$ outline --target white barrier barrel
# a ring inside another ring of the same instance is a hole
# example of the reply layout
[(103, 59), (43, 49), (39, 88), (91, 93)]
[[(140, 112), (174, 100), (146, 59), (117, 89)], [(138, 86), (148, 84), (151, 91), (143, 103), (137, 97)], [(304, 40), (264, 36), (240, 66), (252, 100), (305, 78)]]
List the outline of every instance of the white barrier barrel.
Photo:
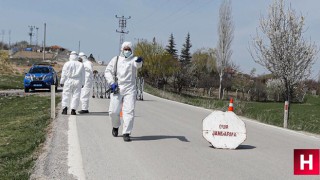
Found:
[(203, 120), (203, 136), (212, 146), (216, 148), (229, 149), (236, 149), (239, 145), (245, 141), (246, 137), (246, 129), (245, 124), (234, 112), (230, 111), (226, 112), (218, 111), (214, 111), (208, 116)]

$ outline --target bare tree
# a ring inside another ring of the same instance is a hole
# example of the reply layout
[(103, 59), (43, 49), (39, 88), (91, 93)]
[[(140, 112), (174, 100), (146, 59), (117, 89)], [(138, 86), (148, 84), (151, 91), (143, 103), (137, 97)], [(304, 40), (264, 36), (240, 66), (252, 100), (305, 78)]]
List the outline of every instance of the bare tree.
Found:
[(219, 17), (218, 32), (219, 38), (216, 50), (217, 62), (217, 70), (219, 73), (220, 80), (219, 87), (219, 99), (223, 98), (222, 97), (222, 88), (223, 90), (222, 84), (223, 76), (225, 72), (226, 67), (230, 64), (232, 52), (231, 48), (231, 44), (233, 39), (234, 25), (232, 19), (231, 10), (232, 12), (231, 5), (231, 1), (229, 0), (224, 0), (220, 7), (219, 12)]
[(253, 38), (252, 44), (254, 50), (249, 49), (251, 55), (256, 63), (258, 63), (274, 74), (275, 77), (281, 80), (285, 90), (284, 97), (287, 101), (291, 102), (294, 94), (294, 90), (300, 83), (302, 81), (308, 78), (311, 74), (311, 68), (314, 63), (316, 56), (319, 51), (315, 43), (305, 41), (302, 36), (304, 23), (304, 17), (301, 15), (297, 15), (290, 5), (288, 9), (285, 13), (285, 5), (284, 0), (274, 0), (274, 3), (270, 7), (269, 13), (267, 18), (261, 17), (260, 20), (260, 28), (265, 37), (263, 37), (257, 32), (257, 37)]
[(214, 82), (216, 82), (217, 78), (214, 78), (217, 73), (215, 72), (216, 68), (215, 50), (211, 48), (207, 49), (203, 48), (196, 50), (192, 55), (192, 60), (190, 69), (192, 74), (192, 77), (191, 82), (188, 83), (191, 84), (198, 88), (203, 88), (205, 92), (205, 89), (207, 89), (209, 93), (209, 89), (214, 86)]

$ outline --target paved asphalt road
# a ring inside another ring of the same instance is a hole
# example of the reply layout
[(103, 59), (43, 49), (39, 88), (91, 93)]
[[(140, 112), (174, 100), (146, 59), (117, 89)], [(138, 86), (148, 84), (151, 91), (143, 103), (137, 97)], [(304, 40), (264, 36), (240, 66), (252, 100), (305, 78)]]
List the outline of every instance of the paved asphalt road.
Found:
[[(57, 145), (49, 145), (53, 147), (58, 147), (62, 144), (68, 144), (68, 148), (61, 148), (50, 153), (60, 155), (49, 155), (45, 157), (56, 156), (51, 160), (46, 160), (42, 174), (47, 174), (47, 177), (53, 178), (72, 179), (66, 172), (61, 173), (56, 170), (46, 170), (50, 164), (54, 164), (65, 172), (67, 165), (59, 164), (54, 160), (59, 158), (59, 162), (68, 162), (68, 172), (81, 179), (95, 180), (114, 179), (214, 179), (313, 179), (320, 180), (320, 176), (293, 176), (293, 149), (320, 149), (320, 138), (259, 123), (242, 117), (247, 127), (247, 140), (234, 150), (214, 149), (202, 136), (202, 120), (213, 111), (165, 100), (145, 93), (143, 101), (137, 101), (134, 127), (131, 142), (124, 142), (121, 134), (116, 138), (111, 135), (112, 128), (107, 111), (109, 104), (109, 99), (90, 98), (90, 114), (73, 116), (59, 116), (62, 121), (57, 121), (64, 125), (67, 119), (68, 127), (57, 131), (63, 137), (67, 134), (68, 143), (60, 140)], [(68, 154), (67, 160), (60, 159)], [(57, 140), (66, 138), (53, 138)], [(67, 153), (61, 153), (67, 149)]]
[[(251, 120), (245, 120), (247, 131), (247, 140), (235, 150), (214, 149), (202, 136), (202, 121), (211, 111), (158, 98), (151, 95), (145, 94), (145, 101), (137, 101), (134, 128), (132, 135), (132, 142), (124, 142), (121, 135), (115, 139), (111, 134), (112, 127), (107, 112), (109, 100), (105, 99), (91, 99), (90, 104), (91, 113), (87, 115), (77, 115), (76, 124), (79, 141), (84, 172), (86, 179), (202, 179), (285, 179), (302, 178), (293, 174), (293, 149), (320, 149), (320, 139), (312, 136), (261, 124)], [(316, 180), (320, 178), (313, 176)]]

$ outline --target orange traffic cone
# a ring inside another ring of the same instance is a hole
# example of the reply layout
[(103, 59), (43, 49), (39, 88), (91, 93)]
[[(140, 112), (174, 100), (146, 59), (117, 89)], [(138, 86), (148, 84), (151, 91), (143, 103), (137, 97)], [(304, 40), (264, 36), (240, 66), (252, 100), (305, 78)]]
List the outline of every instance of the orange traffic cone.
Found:
[(230, 101), (228, 109), (228, 111), (233, 111), (234, 110), (233, 105), (233, 98), (231, 98)]

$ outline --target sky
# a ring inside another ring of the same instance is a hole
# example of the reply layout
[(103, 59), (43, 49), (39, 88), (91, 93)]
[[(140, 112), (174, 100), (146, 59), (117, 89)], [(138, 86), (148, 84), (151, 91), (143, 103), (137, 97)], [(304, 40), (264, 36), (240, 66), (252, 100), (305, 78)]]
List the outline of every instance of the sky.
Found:
[[(174, 37), (177, 49), (179, 54), (189, 32), (192, 46), (191, 53), (201, 48), (215, 48), (218, 40), (217, 28), (219, 19), (219, 10), (222, 0), (0, 0), (0, 32), (4, 41), (14, 43), (24, 40), (29, 42), (30, 38), (28, 34), (30, 31), (29, 26), (38, 27), (38, 37), (34, 29), (33, 45), (37, 38), (40, 46), (44, 39), (44, 23), (46, 23), (46, 46), (58, 45), (68, 49), (78, 51), (80, 41), (80, 50), (88, 54), (92, 53), (96, 59), (107, 62), (119, 53), (120, 34), (115, 31), (120, 29), (118, 16), (131, 17), (127, 21), (126, 31), (130, 31), (125, 36), (125, 41), (136, 43), (141, 39), (151, 41), (155, 37), (157, 42), (166, 47), (171, 33)], [(232, 0), (232, 15), (235, 28), (232, 49), (233, 53), (231, 58), (232, 62), (239, 66), (240, 72), (249, 73), (255, 67), (257, 76), (269, 73), (266, 69), (253, 61), (248, 50), (252, 39), (256, 34), (261, 15), (266, 17), (270, 6), (273, 0)], [(286, 4), (291, 6), (298, 13), (305, 16), (305, 31), (303, 35), (306, 40), (314, 42), (320, 48), (320, 15), (319, 10), (320, 0), (285, 0)], [(317, 80), (320, 72), (320, 58), (319, 53), (316, 62), (312, 68), (312, 78)]]

